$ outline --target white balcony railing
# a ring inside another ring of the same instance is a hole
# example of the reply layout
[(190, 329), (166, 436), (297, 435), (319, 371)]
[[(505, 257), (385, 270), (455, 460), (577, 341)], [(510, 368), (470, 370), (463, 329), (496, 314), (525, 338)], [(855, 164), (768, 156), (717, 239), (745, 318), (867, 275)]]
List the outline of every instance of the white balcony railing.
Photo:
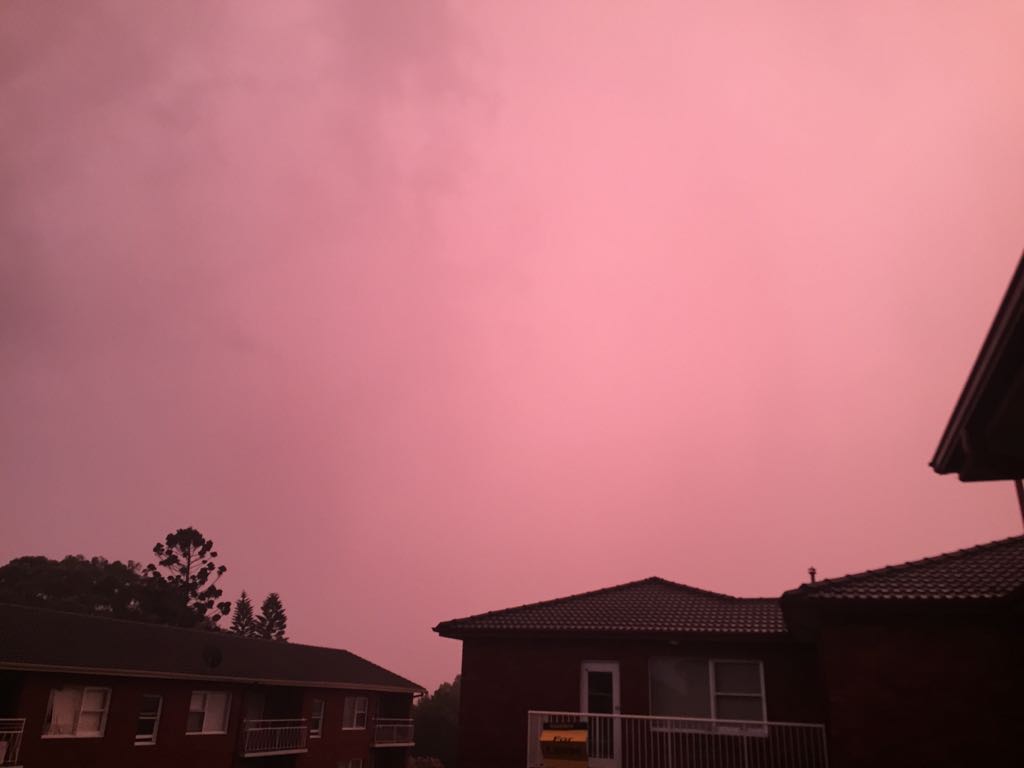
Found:
[(303, 753), (308, 750), (309, 722), (305, 719), (270, 719), (250, 720), (243, 721), (241, 753), (243, 757), (249, 757)]
[(414, 727), (412, 719), (389, 718), (377, 718), (375, 723), (374, 740), (374, 746), (412, 746), (414, 742)]
[(607, 715), (563, 712), (529, 711), (528, 719), (527, 768), (539, 768), (544, 764), (540, 749), (540, 736), (545, 723), (587, 722), (590, 765), (605, 768), (769, 768), (828, 768), (825, 727), (821, 724), (765, 722), (629, 715)]
[(19, 764), (19, 754), (25, 723), (25, 718), (0, 719), (0, 766), (14, 766)]

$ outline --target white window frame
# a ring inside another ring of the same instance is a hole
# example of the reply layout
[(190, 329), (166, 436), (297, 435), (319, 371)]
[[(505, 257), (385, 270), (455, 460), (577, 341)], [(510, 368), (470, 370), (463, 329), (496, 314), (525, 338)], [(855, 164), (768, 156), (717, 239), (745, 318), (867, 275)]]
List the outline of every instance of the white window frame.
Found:
[[(191, 736), (222, 735), (226, 734), (230, 726), (230, 715), (232, 699), (232, 695), (229, 691), (217, 690), (193, 690), (190, 696), (185, 728), (185, 734)], [(207, 701), (206, 697), (210, 694), (221, 694), (225, 696), (224, 717), (223, 730), (205, 730), (207, 710), (206, 707)], [(204, 718), (203, 723), (203, 729), (196, 731), (188, 731), (188, 715), (200, 711), (203, 713)], [(196, 710), (192, 709), (192, 701), (196, 694), (203, 694), (203, 710)]]
[[(764, 676), (764, 663), (759, 659), (684, 657), (659, 656), (648, 659), (648, 711), (655, 717), (662, 716), (667, 718), (680, 717), (695, 721), (703, 720), (703, 718), (688, 718), (684, 716), (662, 715), (654, 713), (651, 692), (650, 663), (653, 658), (677, 658), (681, 660), (707, 662), (711, 718), (707, 726), (695, 722), (691, 724), (678, 722), (652, 723), (652, 730), (661, 731), (681, 731), (706, 732), (711, 729), (716, 733), (740, 733), (753, 736), (767, 736), (767, 699)], [(716, 673), (716, 665), (723, 663), (748, 664), (757, 664), (760, 688), (760, 693), (756, 694), (726, 692), (717, 690)], [(730, 696), (756, 698), (761, 700), (761, 720), (730, 720), (726, 722), (718, 722), (718, 704), (717, 700), (719, 696)]]
[[(314, 698), (312, 701), (312, 708), (310, 720), (309, 734), (309, 738), (321, 738), (322, 734), (323, 724), (326, 706), (325, 705), (325, 700), (321, 698)], [(314, 721), (317, 725), (314, 727)]]
[[(162, 712), (162, 695), (154, 694), (144, 694), (142, 699), (151, 698), (157, 699), (157, 706), (155, 715), (144, 714), (140, 705), (139, 713), (136, 719), (136, 731), (134, 743), (137, 746), (147, 746), (156, 745), (160, 719)], [(154, 724), (152, 735), (142, 734), (138, 734), (138, 720), (152, 720)]]
[[(54, 697), (58, 690), (77, 690), (81, 691), (78, 711), (75, 716), (72, 733), (62, 734), (45, 731), (40, 737), (44, 739), (81, 738), (102, 738), (105, 734), (112, 693), (111, 688), (94, 686), (63, 686), (59, 688), (51, 688), (44, 723), (44, 728), (50, 728), (52, 723)], [(79, 732), (79, 724), (83, 713), (100, 714), (100, 724), (97, 732)], [(85, 706), (88, 693), (100, 691), (105, 695), (104, 708), (100, 710), (92, 709), (86, 710)]]
[[(368, 696), (346, 696), (343, 711), (343, 717), (342, 730), (366, 730), (367, 728), (369, 706), (368, 705)], [(348, 715), (348, 703), (351, 699), (354, 701), (352, 712), (352, 722), (350, 725), (346, 719)], [(359, 724), (359, 716), (362, 715), (362, 725)], [(360, 702), (362, 702), (362, 708), (360, 709)]]

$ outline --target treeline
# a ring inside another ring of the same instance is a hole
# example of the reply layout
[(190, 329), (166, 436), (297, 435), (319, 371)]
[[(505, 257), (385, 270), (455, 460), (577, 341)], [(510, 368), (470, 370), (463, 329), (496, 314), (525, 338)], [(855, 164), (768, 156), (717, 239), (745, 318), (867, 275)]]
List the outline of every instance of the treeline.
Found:
[(414, 768), (453, 768), (456, 764), (461, 676), (457, 675), (452, 682), (441, 684), (432, 695), (428, 694), (419, 699), (414, 708), (414, 731), (416, 736), (415, 745), (412, 750)]
[[(146, 565), (130, 560), (126, 563), (98, 557), (68, 556), (59, 561), (40, 556), (18, 557), (0, 568), (0, 602), (93, 614), (136, 621), (217, 630), (219, 620), (231, 614), (232, 602), (221, 600), (224, 592), (216, 585), (228, 568), (218, 563), (214, 543), (190, 526), (170, 533), (152, 549), (157, 561)], [(263, 601), (260, 613), (255, 616), (251, 602), (244, 590), (236, 604), (230, 631), (244, 636), (286, 641), (287, 617), (279, 595), (273, 592)]]

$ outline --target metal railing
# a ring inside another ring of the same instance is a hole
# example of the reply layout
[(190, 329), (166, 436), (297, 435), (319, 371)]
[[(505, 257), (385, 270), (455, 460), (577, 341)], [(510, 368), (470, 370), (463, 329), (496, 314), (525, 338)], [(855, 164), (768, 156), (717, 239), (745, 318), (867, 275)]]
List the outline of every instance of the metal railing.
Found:
[(540, 749), (540, 736), (545, 723), (587, 722), (590, 765), (606, 768), (827, 768), (828, 760), (825, 727), (821, 724), (748, 721), (652, 716), (536, 711), (529, 711), (528, 716), (527, 768), (539, 768), (544, 764)]
[(25, 718), (0, 718), (0, 766), (14, 766), (19, 764), (19, 754), (25, 723)]
[(264, 756), (279, 754), (293, 754), (306, 752), (308, 747), (309, 723), (307, 719), (245, 719), (242, 726), (242, 743), (241, 752), (243, 757)]
[(374, 741), (375, 746), (410, 746), (414, 744), (414, 725), (412, 719), (394, 718), (377, 718), (375, 722)]

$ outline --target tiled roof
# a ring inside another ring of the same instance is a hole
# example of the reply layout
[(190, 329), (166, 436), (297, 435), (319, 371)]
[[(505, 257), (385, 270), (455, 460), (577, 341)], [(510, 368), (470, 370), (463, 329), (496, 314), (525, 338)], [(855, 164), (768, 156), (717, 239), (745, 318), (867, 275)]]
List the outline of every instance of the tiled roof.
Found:
[(206, 679), (344, 688), (362, 688), (415, 692), (423, 690), (421, 686), (347, 651), (285, 642), (245, 638), (222, 631), (195, 630), (0, 603), (0, 668), (28, 668), (88, 671), (122, 675)]
[(1006, 597), (1024, 587), (1024, 536), (1017, 536), (932, 557), (804, 585), (785, 594), (785, 599), (831, 599), (885, 601), (894, 600), (911, 601), (986, 600)]
[(771, 598), (739, 598), (706, 591), (654, 577), (595, 591), (443, 622), (433, 629), (443, 636), (459, 638), (468, 635), (517, 633), (660, 634), (765, 635), (783, 634), (786, 630), (778, 600)]

